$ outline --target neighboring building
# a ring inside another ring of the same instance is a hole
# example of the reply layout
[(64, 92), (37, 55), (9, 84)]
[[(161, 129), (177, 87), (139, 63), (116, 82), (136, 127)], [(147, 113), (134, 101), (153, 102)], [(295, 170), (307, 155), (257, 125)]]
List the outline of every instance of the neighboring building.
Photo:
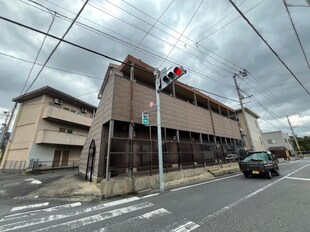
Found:
[(72, 166), (75, 161), (77, 167), (82, 148), (85, 142), (87, 134), (92, 122), (96, 107), (48, 86), (47, 86), (28, 93), (24, 95), (14, 98), (13, 101), (20, 103), (13, 128), (11, 138), (6, 149), (0, 169), (24, 169), (30, 167), (34, 161), (43, 161), (42, 165), (55, 167), (62, 166)]
[[(156, 106), (151, 107), (151, 102), (156, 103), (154, 68), (129, 55), (121, 66), (110, 64), (106, 73), (105, 78), (98, 96), (100, 103), (81, 155), (79, 170), (90, 180), (94, 178), (98, 181), (105, 177), (109, 178), (109, 174), (116, 175), (123, 173), (130, 176), (137, 172), (146, 173), (158, 172), (158, 167), (156, 113)], [(223, 160), (228, 152), (235, 152), (237, 146), (241, 146), (241, 138), (238, 123), (233, 109), (205, 95), (189, 86), (176, 82), (165, 89), (160, 95), (164, 169), (166, 171), (179, 170), (183, 168), (193, 168), (213, 163), (217, 160)], [(150, 126), (142, 126), (141, 117), (142, 111), (149, 111)], [(190, 78), (188, 73), (183, 78)], [(125, 64), (130, 64), (136, 67), (131, 67)]]
[[(249, 109), (248, 108), (244, 108), (245, 114), (245, 119), (241, 109), (239, 109), (236, 111), (239, 121), (241, 130), (241, 135), (246, 149), (250, 151), (261, 151), (266, 149), (263, 142), (262, 138), (262, 134), (259, 126), (258, 121), (259, 116)], [(248, 130), (247, 128), (248, 125)]]
[(273, 131), (275, 132), (270, 132), (262, 133), (264, 143), (267, 150), (272, 151), (277, 154), (278, 157), (286, 157), (286, 150), (290, 156), (295, 155), (297, 154), (293, 146), (290, 138), (289, 135), (281, 131)]

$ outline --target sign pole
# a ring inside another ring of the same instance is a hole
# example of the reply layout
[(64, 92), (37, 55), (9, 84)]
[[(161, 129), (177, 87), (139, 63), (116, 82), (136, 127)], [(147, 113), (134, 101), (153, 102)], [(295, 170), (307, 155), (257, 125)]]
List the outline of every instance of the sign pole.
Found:
[(156, 95), (157, 116), (157, 127), (158, 153), (159, 171), (160, 193), (164, 191), (164, 183), (163, 166), (162, 147), (161, 125), (160, 106), (160, 100), (159, 91), (160, 83), (159, 85), (160, 77), (159, 70), (157, 69), (155, 69), (154, 73), (156, 81), (155, 80), (156, 85), (155, 89)]

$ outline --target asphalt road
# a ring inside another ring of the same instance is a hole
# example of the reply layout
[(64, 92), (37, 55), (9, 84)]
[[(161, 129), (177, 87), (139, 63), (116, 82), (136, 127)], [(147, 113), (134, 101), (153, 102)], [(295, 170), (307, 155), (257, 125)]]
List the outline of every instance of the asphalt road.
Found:
[(24, 202), (7, 210), (0, 222), (0, 231), (63, 231), (67, 230), (82, 231), (141, 231), (145, 232), (150, 231), (154, 232), (159, 231), (234, 231), (239, 232), (246, 231), (309, 231), (310, 225), (310, 159), (303, 159), (280, 165), (280, 177), (274, 176), (271, 180), (263, 178), (245, 178), (241, 175), (226, 176), (212, 181), (189, 185), (167, 190), (162, 194), (130, 196), (102, 202), (52, 202), (43, 200)]

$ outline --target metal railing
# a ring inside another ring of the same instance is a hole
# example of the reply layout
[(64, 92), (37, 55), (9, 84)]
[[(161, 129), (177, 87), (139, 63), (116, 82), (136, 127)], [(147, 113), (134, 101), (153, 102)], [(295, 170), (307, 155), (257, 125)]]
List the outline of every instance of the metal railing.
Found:
[(29, 165), (33, 173), (38, 173), (42, 171), (52, 171), (62, 169), (70, 169), (70, 168), (74, 169), (79, 167), (79, 160), (73, 160), (65, 162), (53, 161), (43, 161), (38, 160), (34, 161)]
[[(112, 138), (111, 142), (110, 161), (109, 170), (112, 176), (127, 173), (129, 169), (142, 173), (144, 172), (150, 175), (158, 173), (159, 166), (158, 165), (158, 158), (157, 141), (145, 140), (138, 140), (134, 139), (132, 140), (125, 138)], [(185, 142), (170, 142), (164, 141), (162, 150), (163, 156), (163, 164), (164, 172), (169, 172), (178, 170), (202, 167), (214, 165), (221, 163), (225, 164), (233, 161), (224, 159), (226, 154), (224, 150), (219, 149), (219, 147), (223, 148), (224, 145), (219, 146), (214, 144), (208, 144)], [(233, 150), (230, 146), (228, 150)]]

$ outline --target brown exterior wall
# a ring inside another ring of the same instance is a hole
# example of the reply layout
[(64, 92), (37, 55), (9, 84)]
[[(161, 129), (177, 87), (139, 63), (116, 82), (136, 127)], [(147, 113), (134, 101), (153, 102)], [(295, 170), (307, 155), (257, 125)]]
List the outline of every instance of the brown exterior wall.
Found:
[(96, 115), (93, 121), (87, 137), (80, 158), (80, 162), (79, 171), (85, 174), (86, 172), (86, 168), (88, 155), (88, 151), (90, 144), (93, 138), (95, 141), (96, 147), (96, 151), (94, 165), (94, 169), (93, 173), (96, 177), (98, 175), (99, 157), (101, 145), (101, 139), (102, 125), (109, 121), (112, 115), (112, 105), (114, 100), (113, 93), (118, 92), (117, 90), (113, 91), (116, 85), (114, 83), (114, 78), (109, 78), (108, 82), (105, 88), (100, 101)]
[[(212, 121), (210, 111), (187, 102), (177, 99), (165, 94), (160, 94), (161, 108), (161, 121), (162, 127), (182, 130), (213, 135)], [(131, 82), (127, 79), (116, 76), (114, 81), (115, 85), (115, 89), (113, 97), (112, 119), (130, 122), (130, 100)], [(149, 111), (150, 119), (150, 124), (155, 125), (156, 123), (156, 107), (150, 108), (148, 103), (152, 102), (156, 103), (155, 92), (153, 89), (134, 82), (133, 87), (133, 122), (141, 124), (141, 113), (144, 111)], [(239, 128), (237, 122), (217, 114), (213, 113), (214, 126), (216, 127), (215, 135), (218, 136), (240, 139)]]

